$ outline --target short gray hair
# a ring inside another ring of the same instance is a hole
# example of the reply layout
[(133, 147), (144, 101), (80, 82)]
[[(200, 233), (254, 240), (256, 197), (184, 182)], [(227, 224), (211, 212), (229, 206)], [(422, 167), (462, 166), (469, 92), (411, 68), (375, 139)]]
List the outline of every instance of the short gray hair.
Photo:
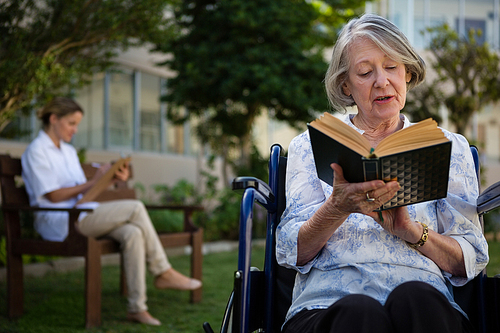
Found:
[(368, 38), (392, 59), (404, 64), (407, 71), (411, 73), (411, 77), (410, 81), (407, 85), (407, 91), (418, 85), (425, 79), (426, 69), (423, 59), (419, 56), (406, 37), (393, 23), (380, 16), (372, 14), (366, 14), (358, 18), (353, 19), (346, 24), (341, 31), (333, 50), (332, 58), (325, 76), (325, 86), (328, 98), (331, 104), (336, 111), (346, 110), (346, 107), (355, 105), (353, 98), (344, 94), (342, 86), (347, 79), (350, 66), (350, 46), (356, 38)]

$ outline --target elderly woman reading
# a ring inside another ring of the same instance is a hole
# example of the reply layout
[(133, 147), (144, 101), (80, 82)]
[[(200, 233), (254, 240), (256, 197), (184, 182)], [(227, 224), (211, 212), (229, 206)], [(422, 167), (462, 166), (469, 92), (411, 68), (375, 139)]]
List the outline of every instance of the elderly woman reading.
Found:
[[(342, 167), (332, 163), (333, 187), (321, 181), (317, 176), (309, 137), (307, 131), (293, 139), (289, 146), (286, 188), (286, 208), (277, 231), (277, 259), (280, 264), (298, 270), (293, 293), (293, 300), (282, 331), (287, 333), (328, 332), (473, 332), (465, 312), (458, 306), (448, 288), (449, 284), (460, 286), (474, 278), (488, 263), (487, 245), (475, 209), (478, 186), (468, 142), (463, 136), (441, 129), (452, 143), (451, 166), (449, 175), (448, 194), (446, 198), (382, 211), (380, 215), (374, 210), (393, 197), (399, 188), (398, 182), (377, 180), (359, 183), (349, 183), (344, 179)], [(407, 91), (422, 82), (425, 76), (425, 64), (403, 34), (394, 24), (379, 16), (367, 14), (349, 22), (340, 33), (325, 80), (328, 98), (335, 109), (344, 109), (348, 106), (357, 106), (357, 114), (346, 115), (344, 121), (368, 139), (373, 147), (390, 134), (413, 124), (400, 113), (405, 104)]]

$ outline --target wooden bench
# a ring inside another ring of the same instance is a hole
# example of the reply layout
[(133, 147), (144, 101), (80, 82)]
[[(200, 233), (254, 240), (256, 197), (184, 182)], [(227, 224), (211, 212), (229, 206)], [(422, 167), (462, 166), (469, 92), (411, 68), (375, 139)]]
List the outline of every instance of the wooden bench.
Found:
[[(22, 168), (20, 159), (11, 157), (7, 155), (0, 155), (0, 177), (2, 205), (5, 227), (7, 255), (7, 306), (8, 316), (11, 320), (23, 315), (23, 268), (22, 255), (70, 256), (83, 256), (85, 260), (85, 327), (89, 328), (101, 325), (101, 258), (102, 254), (120, 253), (119, 244), (110, 238), (94, 238), (85, 236), (79, 233), (75, 226), (79, 213), (87, 209), (58, 209), (30, 207), (28, 197), (23, 185), (21, 175)], [(196, 211), (201, 210), (202, 206), (145, 206), (149, 209), (167, 209), (184, 211), (184, 228), (182, 232), (168, 233), (158, 233), (164, 248), (190, 245), (192, 249), (191, 256), (191, 277), (202, 280), (202, 254), (203, 230), (194, 226), (192, 222), (192, 214)], [(69, 235), (63, 242), (55, 242), (23, 236), (22, 214), (33, 212), (38, 210), (65, 211), (69, 212)], [(129, 198), (135, 198), (135, 191), (124, 184), (117, 184), (114, 188), (104, 191), (97, 200), (102, 201)], [(202, 288), (190, 292), (190, 302), (200, 302), (202, 293)], [(126, 294), (125, 280), (122, 267), (121, 271), (120, 288), (122, 294)], [(92, 171), (89, 165), (82, 165), (87, 174)]]

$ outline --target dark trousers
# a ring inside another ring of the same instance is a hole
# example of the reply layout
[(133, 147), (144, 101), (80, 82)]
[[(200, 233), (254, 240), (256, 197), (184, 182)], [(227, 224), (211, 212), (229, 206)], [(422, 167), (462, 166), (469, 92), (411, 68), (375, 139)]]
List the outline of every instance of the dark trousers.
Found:
[(412, 281), (398, 286), (389, 296), (385, 305), (381, 305), (378, 301), (368, 296), (356, 294), (347, 296), (336, 302), (326, 309), (303, 310), (290, 319), (284, 327), (283, 333), (344, 333), (348, 332), (359, 333), (369, 332), (394, 333), (440, 333), (475, 332), (470, 323), (458, 310), (454, 309), (443, 294), (427, 283)]

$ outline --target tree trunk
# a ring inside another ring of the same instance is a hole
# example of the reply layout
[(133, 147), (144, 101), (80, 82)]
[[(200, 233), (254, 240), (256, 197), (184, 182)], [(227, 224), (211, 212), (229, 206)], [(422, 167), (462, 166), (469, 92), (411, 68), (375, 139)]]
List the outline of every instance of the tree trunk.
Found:
[(253, 142), (252, 135), (252, 129), (258, 110), (258, 105), (248, 105), (247, 108), (246, 127), (245, 125), (246, 132), (242, 135), (240, 139), (240, 143), (241, 159), (239, 164), (249, 169), (250, 167), (250, 159), (252, 146)]

